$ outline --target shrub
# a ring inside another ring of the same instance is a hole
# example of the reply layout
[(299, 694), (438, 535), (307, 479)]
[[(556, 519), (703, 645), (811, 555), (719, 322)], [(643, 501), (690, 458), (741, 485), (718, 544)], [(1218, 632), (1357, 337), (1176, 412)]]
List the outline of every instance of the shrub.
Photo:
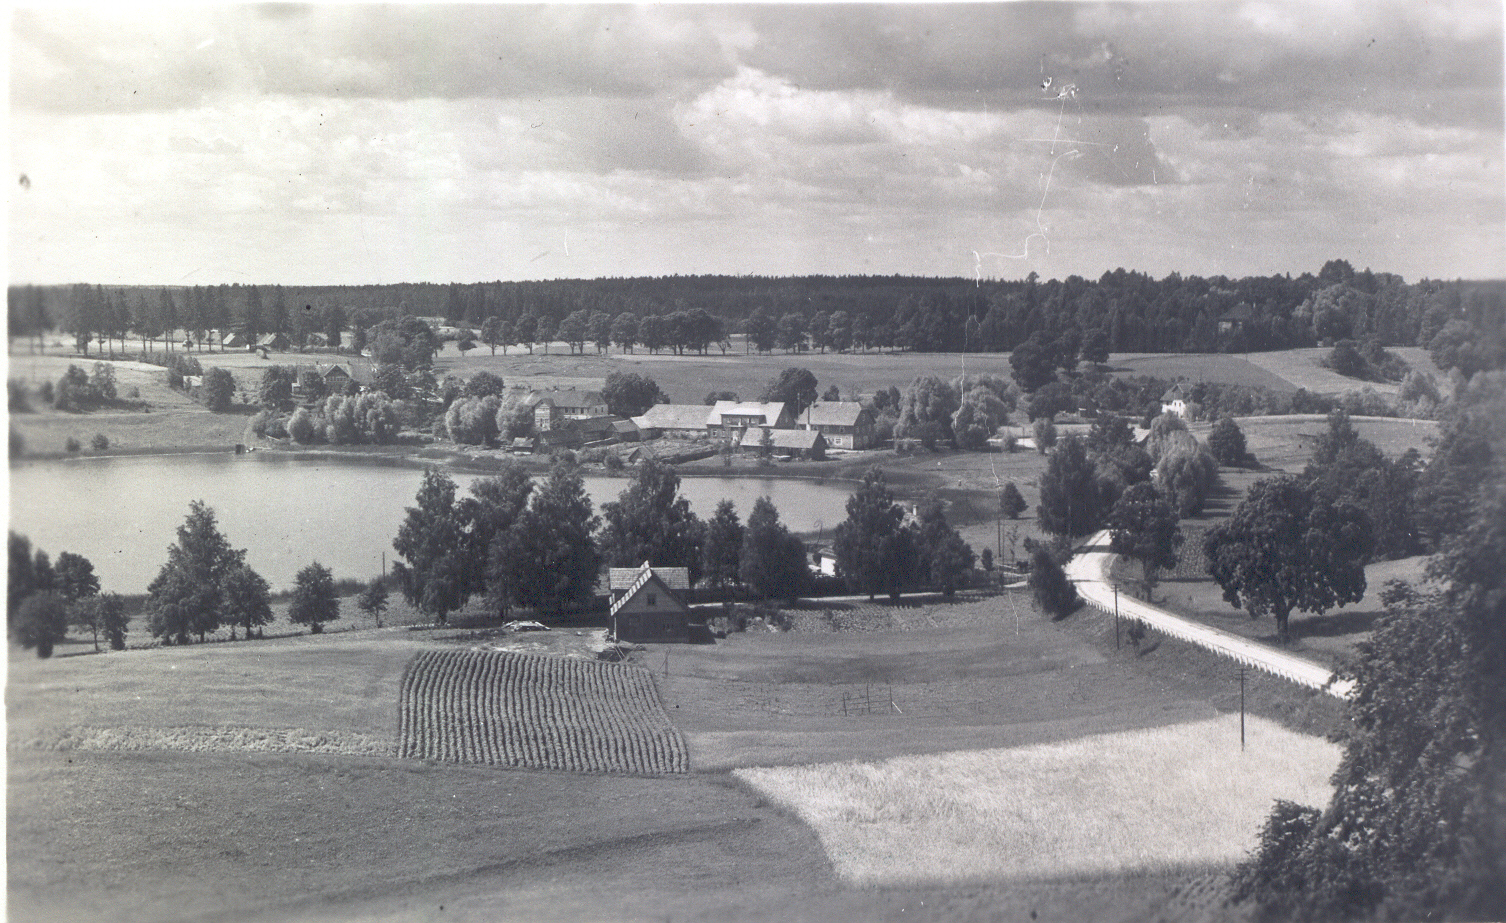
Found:
[(1011, 432), (1005, 432), (1002, 437), (1002, 450), (1008, 453), (1014, 453), (1018, 447), (1018, 438)]
[(317, 440), (317, 430), (314, 419), (306, 408), (300, 408), (293, 413), (287, 424), (288, 435), (296, 442), (303, 444), (311, 444)]
[(23, 381), (13, 378), (8, 380), (8, 412), (13, 413), (30, 412), (32, 408), (28, 399), (27, 390)]
[(605, 454), (603, 461), (605, 468), (610, 471), (621, 471), (624, 467), (624, 463), (622, 457), (618, 454), (614, 452), (609, 452)]
[(52, 381), (43, 381), (38, 390), (39, 398), (44, 402), (50, 404), (55, 404), (55, 389)]
[(1146, 635), (1146, 629), (1143, 623), (1136, 620), (1130, 620), (1127, 630), (1127, 636), (1134, 648), (1138, 651), (1140, 646)]
[(203, 397), (206, 406), (213, 412), (222, 412), (228, 410), (232, 402), (236, 387), (234, 378), (228, 370), (221, 368), (213, 368), (204, 376)]
[(81, 445), (78, 439), (70, 436), (65, 441), (64, 447), (67, 452), (74, 453), (79, 452), (81, 448)]
[(108, 449), (110, 445), (108, 437), (101, 433), (96, 433), (91, 440), (91, 446), (96, 451), (104, 451)]
[(1075, 587), (1069, 580), (1061, 564), (1048, 548), (1037, 545), (1032, 553), (1031, 568), (1028, 582), (1038, 606), (1054, 619), (1061, 619), (1073, 612), (1082, 603)]

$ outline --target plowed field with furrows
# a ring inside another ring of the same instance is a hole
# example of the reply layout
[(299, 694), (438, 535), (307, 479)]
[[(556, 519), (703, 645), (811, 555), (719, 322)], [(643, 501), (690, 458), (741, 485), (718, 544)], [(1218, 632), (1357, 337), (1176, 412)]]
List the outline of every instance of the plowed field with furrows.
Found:
[(650, 672), (636, 666), (523, 654), (456, 650), (421, 652), (409, 665), (403, 677), (399, 715), (399, 755), (439, 761), (592, 772), (675, 773), (688, 771), (688, 751), (682, 734), (670, 723)]

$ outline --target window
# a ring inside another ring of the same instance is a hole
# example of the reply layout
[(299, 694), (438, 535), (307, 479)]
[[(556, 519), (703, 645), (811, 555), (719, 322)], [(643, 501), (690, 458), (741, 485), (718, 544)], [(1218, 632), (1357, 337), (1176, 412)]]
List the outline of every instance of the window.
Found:
[(657, 598), (656, 594), (651, 592), (647, 594), (646, 606), (656, 606), (657, 602)]

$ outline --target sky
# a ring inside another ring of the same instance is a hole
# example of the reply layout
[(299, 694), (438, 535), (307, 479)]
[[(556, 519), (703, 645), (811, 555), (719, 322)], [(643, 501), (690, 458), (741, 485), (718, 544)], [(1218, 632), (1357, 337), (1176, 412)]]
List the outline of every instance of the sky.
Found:
[(706, 274), (1094, 278), (1114, 268), (1201, 276), (1317, 272), (1330, 258), (1415, 279), (1506, 276), (1506, 187), (1501, 0), (1252, 0), (1246, 2), (660, 5), (310, 5), (12, 8), (8, 64), (8, 274), (12, 283), (192, 284), (362, 284)]

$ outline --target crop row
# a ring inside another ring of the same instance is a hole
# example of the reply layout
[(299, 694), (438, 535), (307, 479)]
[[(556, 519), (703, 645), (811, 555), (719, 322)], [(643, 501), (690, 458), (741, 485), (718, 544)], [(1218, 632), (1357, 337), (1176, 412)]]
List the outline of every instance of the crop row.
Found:
[(685, 772), (689, 763), (684, 739), (668, 720), (650, 672), (631, 665), (567, 659), (530, 654), (455, 650), (422, 652), (410, 663), (403, 680), (399, 713), (399, 752), (404, 757), (442, 761), (578, 771), (653, 773)]

